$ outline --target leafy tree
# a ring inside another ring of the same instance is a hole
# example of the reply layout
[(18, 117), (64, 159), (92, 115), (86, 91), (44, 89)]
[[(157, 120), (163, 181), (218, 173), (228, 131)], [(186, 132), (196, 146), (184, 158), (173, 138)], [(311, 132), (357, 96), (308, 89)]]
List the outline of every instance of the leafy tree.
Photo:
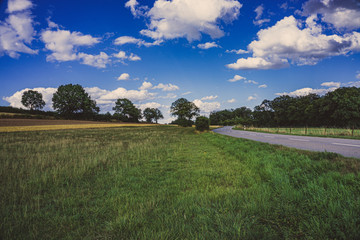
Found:
[(204, 116), (200, 116), (196, 118), (195, 124), (196, 130), (201, 131), (209, 130), (209, 118), (208, 118)]
[(181, 126), (189, 126), (189, 122), (190, 123), (192, 118), (199, 115), (200, 110), (193, 102), (189, 102), (188, 100), (184, 98), (180, 98), (173, 102), (170, 109), (172, 116), (177, 116), (178, 118), (178, 124)]
[(88, 118), (93, 116), (99, 112), (99, 107), (96, 106), (96, 102), (86, 93), (82, 86), (78, 84), (75, 85), (71, 84), (62, 85), (58, 88), (56, 93), (54, 94), (52, 99), (53, 103), (53, 107), (58, 113), (67, 117), (83, 117)]
[(120, 120), (120, 121), (129, 122), (139, 122), (142, 116), (141, 115), (141, 110), (135, 107), (135, 106), (130, 100), (126, 98), (121, 98), (123, 99), (117, 99), (116, 104), (115, 102), (115, 107), (113, 107), (114, 112), (115, 110), (114, 116)]
[(38, 110), (42, 109), (45, 105), (45, 103), (42, 97), (42, 94), (36, 91), (30, 90), (23, 92), (21, 102), (25, 107), (30, 108), (31, 112), (33, 110)]
[(156, 108), (146, 108), (143, 112), (143, 113), (144, 118), (145, 116), (146, 122), (151, 123), (154, 119), (157, 124), (159, 119), (163, 119), (164, 118), (160, 110)]

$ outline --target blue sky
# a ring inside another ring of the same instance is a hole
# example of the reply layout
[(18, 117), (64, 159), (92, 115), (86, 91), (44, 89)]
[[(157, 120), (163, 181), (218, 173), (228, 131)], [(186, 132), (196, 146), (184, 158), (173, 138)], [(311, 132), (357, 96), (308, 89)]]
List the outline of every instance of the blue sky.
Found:
[(66, 1), (2, 0), (0, 6), (0, 105), (19, 107), (22, 91), (34, 89), (42, 93), (47, 104), (45, 110), (51, 110), (51, 97), (58, 86), (69, 83), (81, 84), (98, 104), (102, 112), (110, 111), (117, 98), (129, 97), (139, 108), (158, 107), (165, 115), (164, 123), (170, 121), (169, 107), (177, 98), (184, 97), (198, 105), (205, 116), (211, 111), (246, 106), (252, 108), (266, 99), (272, 99), (282, 94), (297, 96), (313, 93), (323, 94), (344, 86), (360, 86), (360, 4), (358, 0), (280, 0), (276, 1), (240, 0), (110, 0), (96, 1), (88, 0)]

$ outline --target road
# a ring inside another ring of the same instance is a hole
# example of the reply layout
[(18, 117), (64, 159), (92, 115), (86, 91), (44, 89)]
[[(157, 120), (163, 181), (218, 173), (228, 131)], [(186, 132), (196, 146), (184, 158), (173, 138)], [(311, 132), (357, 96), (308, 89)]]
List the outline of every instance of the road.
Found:
[(267, 143), (283, 145), (289, 147), (306, 150), (315, 151), (322, 151), (333, 152), (338, 153), (346, 157), (351, 157), (360, 158), (360, 140), (333, 138), (312, 137), (291, 135), (273, 134), (247, 131), (233, 130), (231, 125), (225, 127), (213, 130), (215, 132), (221, 134), (239, 138), (243, 138)]

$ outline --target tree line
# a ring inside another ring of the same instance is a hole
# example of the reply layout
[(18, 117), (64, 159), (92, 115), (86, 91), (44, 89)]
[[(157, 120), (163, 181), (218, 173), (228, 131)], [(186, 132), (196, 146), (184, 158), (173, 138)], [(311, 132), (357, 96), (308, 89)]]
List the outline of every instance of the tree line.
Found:
[[(146, 121), (150, 123), (153, 122), (157, 123), (159, 119), (164, 118), (160, 110), (156, 108), (146, 108), (143, 112), (138, 108), (127, 98), (121, 98), (117, 99), (113, 108), (114, 112), (113, 115), (108, 112), (105, 114), (99, 114), (100, 108), (96, 105), (96, 101), (91, 99), (91, 98), (81, 85), (77, 84), (60, 85), (57, 90), (53, 95), (52, 100), (53, 104), (52, 107), (61, 117), (69, 119), (81, 119), (105, 121), (116, 120), (124, 122), (139, 122), (144, 117)], [(22, 96), (21, 103), (31, 111), (35, 111), (39, 112), (45, 105), (42, 94), (36, 91), (28, 90), (23, 93)]]
[(215, 111), (210, 114), (210, 120), (211, 124), (220, 125), (234, 125), (238, 124), (247, 125), (251, 125), (259, 127), (301, 127), (305, 126), (314, 127), (345, 127), (356, 128), (360, 127), (360, 88), (352, 87), (343, 87), (337, 89), (322, 96), (315, 94), (310, 94), (305, 96), (293, 97), (286, 95), (280, 96), (272, 100), (263, 100), (261, 104), (257, 106), (252, 110), (248, 108), (244, 107), (228, 110)]

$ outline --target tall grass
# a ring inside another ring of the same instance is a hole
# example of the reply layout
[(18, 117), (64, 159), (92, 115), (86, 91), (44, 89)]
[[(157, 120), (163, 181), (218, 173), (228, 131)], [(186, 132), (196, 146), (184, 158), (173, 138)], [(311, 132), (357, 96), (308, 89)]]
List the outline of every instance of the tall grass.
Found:
[(0, 133), (0, 176), (1, 184), (0, 193), (1, 225), (0, 238), (5, 239), (236, 239), (316, 239), (337, 238), (358, 239), (360, 235), (360, 189), (359, 160), (345, 159), (333, 153), (312, 153), (209, 133), (195, 134), (193, 128), (157, 127), (135, 127), (11, 133)]
[(244, 128), (243, 126), (236, 126), (235, 130), (243, 130), (263, 132), (271, 133), (288, 134), (297, 135), (320, 136), (339, 137), (352, 138), (356, 138), (360, 139), (360, 129), (340, 128), (319, 128), (297, 127), (282, 127), (278, 128), (256, 127), (248, 127)]

